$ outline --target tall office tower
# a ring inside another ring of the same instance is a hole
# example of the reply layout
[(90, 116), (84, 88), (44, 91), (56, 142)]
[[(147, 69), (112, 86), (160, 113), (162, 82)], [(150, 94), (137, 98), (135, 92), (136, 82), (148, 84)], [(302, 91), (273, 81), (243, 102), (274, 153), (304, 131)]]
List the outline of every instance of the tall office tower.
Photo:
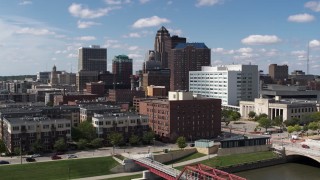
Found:
[(269, 75), (271, 76), (272, 80), (276, 82), (279, 81), (285, 81), (283, 80), (288, 79), (288, 66), (286, 65), (280, 65), (274, 64), (270, 64), (269, 67)]
[(223, 105), (230, 105), (237, 106), (239, 105), (239, 101), (243, 100), (252, 101), (258, 97), (259, 89), (259, 74), (257, 65), (238, 65), (230, 65), (210, 67), (208, 66), (203, 66), (201, 71), (189, 71), (189, 91), (191, 91), (195, 94), (200, 94), (205, 97), (212, 98), (216, 98), (221, 99)]
[(171, 49), (175, 47), (178, 43), (184, 43), (186, 42), (186, 38), (175, 36), (170, 37), (170, 34), (166, 28), (162, 26), (157, 32), (155, 39), (154, 49), (155, 51), (155, 57), (156, 61), (160, 61), (161, 63), (162, 68), (168, 68), (169, 54)]
[(112, 62), (112, 72), (115, 76), (117, 86), (118, 85), (130, 88), (131, 84), (130, 76), (133, 74), (132, 65), (132, 59), (129, 59), (129, 57), (125, 55), (117, 55), (119, 56), (115, 56)]
[(79, 71), (76, 75), (76, 79), (77, 91), (82, 92), (83, 92), (86, 87), (86, 83), (95, 82), (99, 81), (98, 80), (98, 71), (88, 71), (83, 70)]
[(51, 72), (51, 77), (50, 84), (53, 85), (57, 85), (58, 83), (58, 77), (56, 69), (56, 66), (54, 65)]
[(84, 70), (89, 71), (94, 71), (105, 72), (107, 69), (107, 49), (105, 48), (100, 48), (100, 46), (96, 45), (92, 45), (89, 47), (83, 47), (79, 48), (78, 63), (78, 71)]
[(203, 43), (178, 43), (175, 48), (171, 50), (170, 55), (169, 67), (171, 72), (170, 81), (170, 91), (181, 90), (189, 90), (189, 71), (200, 71), (202, 66), (209, 66), (211, 61), (211, 50)]

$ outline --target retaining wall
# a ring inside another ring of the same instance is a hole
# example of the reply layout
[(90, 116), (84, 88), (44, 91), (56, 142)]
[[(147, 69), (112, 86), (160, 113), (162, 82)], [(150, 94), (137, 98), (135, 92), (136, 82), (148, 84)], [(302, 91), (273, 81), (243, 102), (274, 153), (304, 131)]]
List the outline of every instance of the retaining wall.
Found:
[(268, 145), (252, 146), (239, 147), (229, 148), (222, 148), (218, 149), (218, 156), (224, 156), (234, 154), (238, 154), (249, 153), (265, 151), (269, 151), (272, 146), (271, 144), (266, 144)]

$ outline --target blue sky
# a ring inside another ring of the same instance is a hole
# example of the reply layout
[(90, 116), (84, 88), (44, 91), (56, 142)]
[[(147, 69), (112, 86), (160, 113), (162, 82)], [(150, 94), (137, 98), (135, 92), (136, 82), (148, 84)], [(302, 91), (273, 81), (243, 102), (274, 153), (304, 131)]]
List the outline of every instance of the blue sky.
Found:
[(310, 44), (310, 73), (319, 74), (320, 62), (320, 1), (290, 0), (76, 0), (0, 0), (0, 75), (35, 74), (39, 71), (49, 71), (55, 63), (58, 70), (63, 70), (77, 72), (77, 49), (82, 46), (97, 45), (108, 48), (108, 70), (111, 71), (111, 63), (114, 56), (121, 54), (129, 55), (134, 60), (134, 71), (140, 69), (146, 53), (149, 49), (153, 49), (156, 31), (163, 25), (168, 29), (171, 35), (179, 35), (187, 38), (187, 42), (204, 42), (212, 51), (212, 65), (237, 64), (258, 64), (260, 69), (267, 73), (268, 65), (272, 63), (283, 64), (288, 64), (290, 72), (297, 69), (306, 71), (307, 45)]

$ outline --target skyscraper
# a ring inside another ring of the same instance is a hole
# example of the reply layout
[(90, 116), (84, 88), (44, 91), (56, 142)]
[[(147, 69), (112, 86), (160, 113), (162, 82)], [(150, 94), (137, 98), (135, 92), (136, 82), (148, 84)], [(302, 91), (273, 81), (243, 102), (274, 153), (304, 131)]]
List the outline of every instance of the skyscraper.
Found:
[(119, 56), (115, 56), (112, 62), (112, 72), (115, 76), (117, 85), (122, 85), (122, 86), (130, 88), (131, 84), (130, 77), (133, 73), (132, 66), (132, 59), (125, 55), (117, 55)]
[(107, 70), (107, 49), (105, 48), (100, 48), (100, 46), (96, 45), (92, 45), (89, 47), (83, 47), (79, 48), (78, 65), (78, 71), (84, 70), (89, 71), (96, 71), (103, 72)]
[(211, 50), (203, 43), (178, 43), (171, 51), (169, 57), (169, 66), (171, 74), (170, 79), (170, 91), (181, 90), (189, 90), (189, 71), (200, 71), (202, 66), (209, 66), (211, 61)]
[(163, 26), (157, 31), (157, 33), (155, 39), (154, 49), (155, 51), (155, 60), (160, 61), (161, 63), (162, 68), (168, 68), (168, 63), (170, 50), (176, 46), (176, 44), (180, 43), (184, 43), (186, 42), (186, 38), (176, 36), (172, 36), (171, 38), (170, 34), (167, 29)]
[(288, 66), (286, 65), (280, 65), (274, 64), (270, 64), (269, 67), (269, 75), (271, 76), (272, 80), (276, 82), (279, 81), (285, 81), (283, 80), (288, 79)]

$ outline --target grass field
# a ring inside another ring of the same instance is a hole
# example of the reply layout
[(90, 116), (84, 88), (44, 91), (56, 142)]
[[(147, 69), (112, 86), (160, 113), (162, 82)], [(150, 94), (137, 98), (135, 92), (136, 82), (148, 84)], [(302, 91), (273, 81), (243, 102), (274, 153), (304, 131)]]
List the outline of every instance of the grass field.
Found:
[(56, 180), (61, 179), (69, 179), (87, 177), (94, 176), (111, 174), (110, 169), (111, 169), (119, 164), (111, 157), (101, 157), (97, 158), (74, 159), (70, 160), (59, 160), (55, 161), (34, 163), (22, 164), (14, 165), (0, 166), (0, 180), (14, 180), (18, 179), (29, 180), (41, 180), (45, 179), (48, 180), (52, 179)]
[[(269, 159), (276, 158), (277, 156), (276, 154), (270, 151), (266, 151), (264, 152), (249, 153), (243, 154), (237, 154), (226, 156), (219, 156), (212, 158), (210, 158), (209, 160), (205, 160), (203, 161), (197, 163), (199, 163), (210, 166), (211, 167), (222, 167), (240, 164), (252, 162)], [(182, 167), (177, 167), (176, 169), (182, 170), (184, 166)]]
[(107, 180), (130, 180), (136, 178), (141, 178), (142, 176), (142, 174), (140, 174), (136, 175), (126, 176), (114, 178), (110, 178)]
[(199, 158), (205, 156), (205, 154), (200, 153), (196, 152), (194, 153), (189, 155), (182, 158), (181, 158), (171, 161), (165, 163), (163, 163), (167, 165), (170, 164), (178, 163), (186, 161), (193, 159)]

